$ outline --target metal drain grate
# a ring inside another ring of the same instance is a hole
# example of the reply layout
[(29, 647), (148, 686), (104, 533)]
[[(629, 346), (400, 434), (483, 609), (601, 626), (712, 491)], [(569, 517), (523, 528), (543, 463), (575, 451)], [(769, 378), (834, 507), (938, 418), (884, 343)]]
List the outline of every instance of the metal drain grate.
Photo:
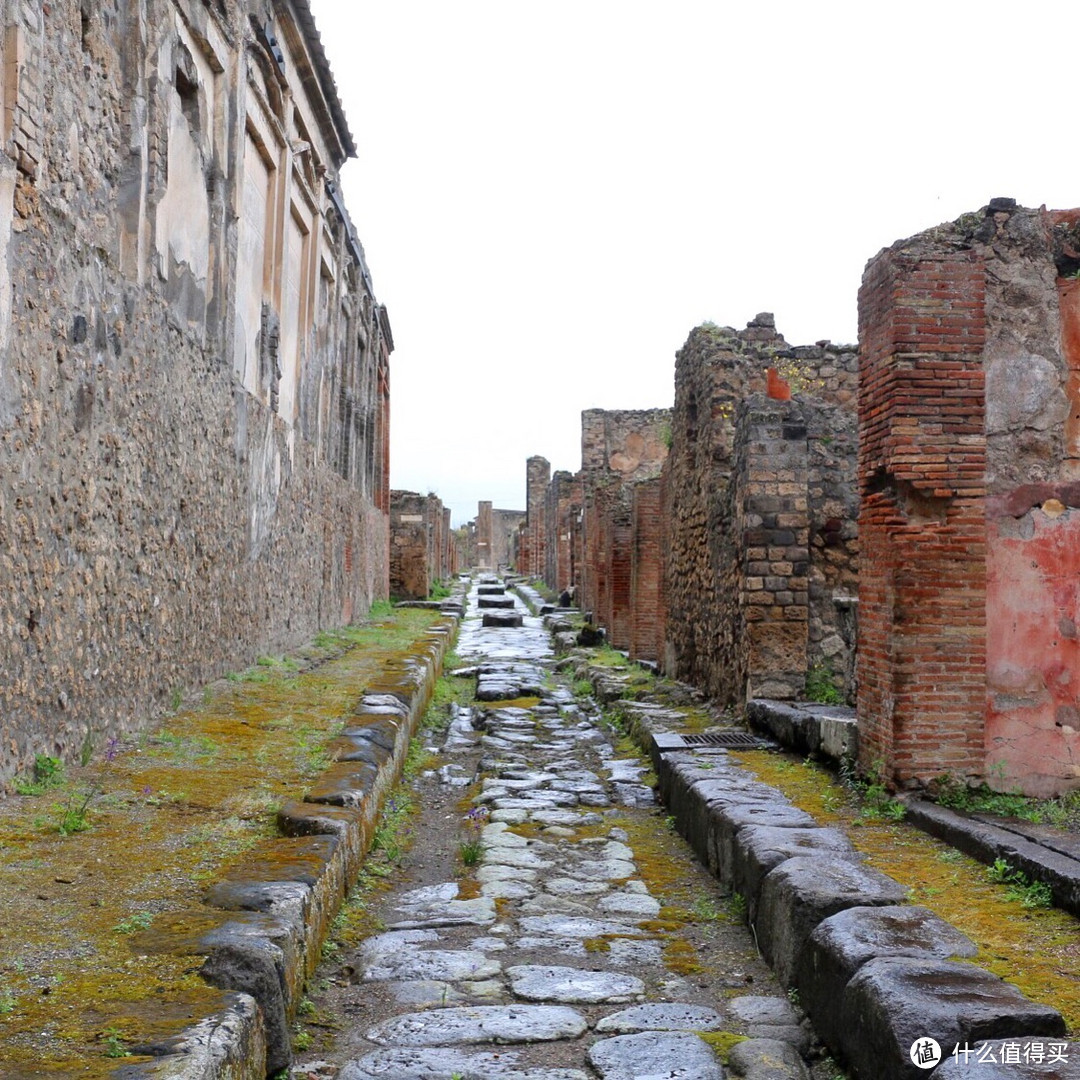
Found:
[(731, 749), (744, 748), (757, 748), (765, 745), (765, 740), (748, 732), (738, 731), (726, 731), (717, 733), (695, 734), (684, 734), (680, 736), (684, 745), (689, 748), (698, 747), (711, 747)]

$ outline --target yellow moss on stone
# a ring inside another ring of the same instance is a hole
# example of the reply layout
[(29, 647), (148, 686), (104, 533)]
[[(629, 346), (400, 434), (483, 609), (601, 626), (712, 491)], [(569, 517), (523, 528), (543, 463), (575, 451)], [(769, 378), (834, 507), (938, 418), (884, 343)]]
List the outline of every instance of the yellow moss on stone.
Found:
[(675, 938), (667, 941), (663, 950), (663, 958), (666, 967), (675, 974), (684, 975), (697, 974), (704, 970), (696, 949), (691, 943), (681, 938)]
[(699, 1038), (712, 1048), (717, 1057), (723, 1065), (727, 1066), (729, 1062), (730, 1051), (736, 1045), (747, 1040), (748, 1036), (726, 1031), (721, 1032), (697, 1032)]

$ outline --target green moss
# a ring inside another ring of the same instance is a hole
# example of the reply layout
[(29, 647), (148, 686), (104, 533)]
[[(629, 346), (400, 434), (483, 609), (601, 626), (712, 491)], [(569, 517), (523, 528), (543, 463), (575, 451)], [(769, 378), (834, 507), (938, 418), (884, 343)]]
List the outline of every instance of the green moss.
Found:
[(697, 1032), (699, 1038), (711, 1047), (722, 1064), (727, 1066), (729, 1062), (730, 1051), (736, 1045), (747, 1040), (747, 1036), (725, 1031), (723, 1032)]

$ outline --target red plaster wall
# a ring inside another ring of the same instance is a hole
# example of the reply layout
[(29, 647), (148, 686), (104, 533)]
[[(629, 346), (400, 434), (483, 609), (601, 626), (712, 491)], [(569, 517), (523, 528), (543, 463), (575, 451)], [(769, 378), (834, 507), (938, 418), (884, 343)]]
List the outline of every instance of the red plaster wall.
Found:
[(1080, 613), (1080, 510), (1066, 510), (1058, 500), (1047, 500), (1045, 509), (1034, 509), (1019, 522), (1009, 517), (988, 522), (987, 607), (994, 615), (987, 628), (986, 770), (996, 786), (1009, 790), (1019, 786), (1032, 795), (1053, 795), (1064, 782), (1080, 779)]

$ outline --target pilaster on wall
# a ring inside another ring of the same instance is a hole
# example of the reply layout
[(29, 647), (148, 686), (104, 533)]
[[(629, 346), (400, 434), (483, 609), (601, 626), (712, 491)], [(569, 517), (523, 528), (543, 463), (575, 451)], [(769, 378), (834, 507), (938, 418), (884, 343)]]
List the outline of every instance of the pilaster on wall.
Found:
[(859, 295), (860, 328), (859, 455), (861, 568), (858, 677), (861, 766), (869, 771), (880, 762), (894, 783), (926, 779), (942, 773), (981, 775), (985, 702), (986, 624), (984, 481), (986, 458), (982, 354), (986, 333), (986, 272), (982, 258), (975, 250), (937, 249), (930, 238), (917, 247), (899, 245), (878, 255), (868, 266)]
[(631, 529), (632, 549), (630, 590), (632, 599), (629, 651), (633, 657), (654, 661), (662, 660), (666, 617), (666, 604), (662, 590), (665, 535), (661, 477), (634, 484), (632, 492), (632, 516)]
[(735, 559), (738, 598), (732, 636), (732, 671), (744, 680), (740, 697), (794, 699), (804, 690), (807, 672), (809, 540), (807, 421), (800, 406), (793, 401), (775, 401), (756, 395), (743, 405), (737, 420), (736, 466), (733, 486)]

